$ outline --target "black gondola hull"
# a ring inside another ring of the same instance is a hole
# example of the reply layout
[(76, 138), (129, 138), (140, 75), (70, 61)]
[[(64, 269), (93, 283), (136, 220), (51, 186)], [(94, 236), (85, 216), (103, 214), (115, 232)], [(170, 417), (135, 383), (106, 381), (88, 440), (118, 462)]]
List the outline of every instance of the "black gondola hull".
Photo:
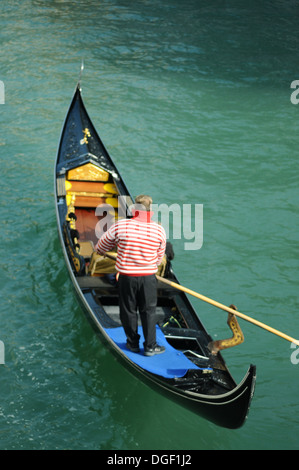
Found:
[[(118, 306), (117, 290), (98, 279), (86, 275), (84, 258), (76, 251), (76, 246), (66, 227), (68, 218), (68, 196), (65, 187), (69, 171), (78, 168), (82, 169), (89, 164), (106, 172), (109, 178), (117, 188), (118, 194), (124, 198), (127, 215), (132, 199), (117, 169), (94, 128), (83, 103), (79, 86), (76, 90), (63, 127), (55, 168), (55, 194), (58, 231), (64, 257), (74, 288), (85, 313), (102, 340), (125, 367), (138, 378), (160, 393), (202, 417), (220, 426), (234, 429), (242, 426), (246, 419), (254, 391), (256, 376), (255, 366), (250, 366), (242, 382), (238, 386), (233, 380), (222, 357), (219, 353), (216, 358), (209, 354), (207, 344), (211, 339), (184, 293), (165, 290), (160, 292), (158, 297), (163, 310), (172, 309), (174, 305), (183, 312), (189, 326), (174, 333), (171, 328), (163, 330), (167, 339), (170, 343), (176, 342), (178, 337), (185, 342), (182, 334), (183, 330), (188, 342), (197, 343), (197, 347), (203, 352), (201, 358), (212, 366), (213, 372), (206, 376), (189, 373), (191, 377), (167, 378), (150, 372), (133, 361), (110, 337), (106, 322), (110, 319), (109, 308)], [(169, 274), (174, 281), (179, 283), (171, 268)], [(211, 372), (207, 369), (203, 372)]]

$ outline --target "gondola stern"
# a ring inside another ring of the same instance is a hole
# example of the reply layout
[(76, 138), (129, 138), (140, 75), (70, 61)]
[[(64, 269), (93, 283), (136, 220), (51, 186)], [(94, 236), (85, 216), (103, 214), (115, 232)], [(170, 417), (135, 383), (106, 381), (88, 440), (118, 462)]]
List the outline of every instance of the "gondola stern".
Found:
[(227, 394), (219, 397), (219, 401), (207, 400), (204, 406), (198, 402), (197, 414), (211, 422), (217, 426), (233, 430), (241, 428), (246, 422), (248, 417), (252, 400), (254, 394), (256, 379), (256, 367), (251, 364), (244, 378), (237, 387)]

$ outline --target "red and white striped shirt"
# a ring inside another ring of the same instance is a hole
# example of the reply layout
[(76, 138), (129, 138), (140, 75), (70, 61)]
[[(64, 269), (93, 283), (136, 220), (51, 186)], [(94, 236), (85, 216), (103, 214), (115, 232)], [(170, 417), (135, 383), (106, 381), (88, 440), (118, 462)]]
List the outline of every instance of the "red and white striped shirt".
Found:
[(138, 215), (130, 219), (124, 219), (116, 223), (106, 232), (102, 236), (96, 246), (96, 250), (100, 255), (113, 249), (116, 244), (118, 246), (116, 268), (119, 273), (134, 276), (141, 276), (155, 274), (159, 265), (162, 261), (165, 252), (166, 244), (166, 236), (164, 228), (151, 220), (152, 212), (138, 211)]

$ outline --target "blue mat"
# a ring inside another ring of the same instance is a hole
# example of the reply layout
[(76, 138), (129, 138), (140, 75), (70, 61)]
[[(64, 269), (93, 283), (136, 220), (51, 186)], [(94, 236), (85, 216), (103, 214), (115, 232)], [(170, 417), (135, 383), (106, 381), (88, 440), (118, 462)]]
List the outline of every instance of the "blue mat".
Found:
[(166, 350), (163, 354), (156, 355), (151, 357), (144, 356), (144, 351), (143, 346), (144, 338), (141, 325), (138, 329), (138, 332), (140, 336), (140, 353), (133, 353), (126, 348), (126, 337), (123, 328), (121, 327), (105, 329), (106, 332), (119, 348), (126, 354), (129, 359), (144, 369), (152, 373), (168, 378), (182, 377), (187, 373), (188, 369), (203, 370), (194, 364), (182, 353), (171, 346), (167, 341), (163, 333), (157, 325), (157, 343), (162, 346), (165, 346)]

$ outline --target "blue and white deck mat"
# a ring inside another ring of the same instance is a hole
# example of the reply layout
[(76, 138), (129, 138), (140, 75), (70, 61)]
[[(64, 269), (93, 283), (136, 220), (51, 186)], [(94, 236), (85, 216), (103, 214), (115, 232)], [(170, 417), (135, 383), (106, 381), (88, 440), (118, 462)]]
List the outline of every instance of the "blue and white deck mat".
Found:
[(128, 358), (139, 366), (147, 371), (166, 378), (183, 377), (189, 369), (198, 370), (213, 370), (209, 367), (201, 368), (197, 366), (192, 362), (181, 352), (172, 347), (167, 341), (161, 329), (157, 326), (157, 343), (162, 346), (165, 346), (166, 349), (164, 353), (149, 357), (145, 356), (143, 346), (144, 338), (142, 328), (140, 325), (138, 328), (138, 332), (140, 336), (140, 353), (134, 353), (128, 350), (126, 346), (126, 336), (122, 327), (104, 329), (109, 336)]

